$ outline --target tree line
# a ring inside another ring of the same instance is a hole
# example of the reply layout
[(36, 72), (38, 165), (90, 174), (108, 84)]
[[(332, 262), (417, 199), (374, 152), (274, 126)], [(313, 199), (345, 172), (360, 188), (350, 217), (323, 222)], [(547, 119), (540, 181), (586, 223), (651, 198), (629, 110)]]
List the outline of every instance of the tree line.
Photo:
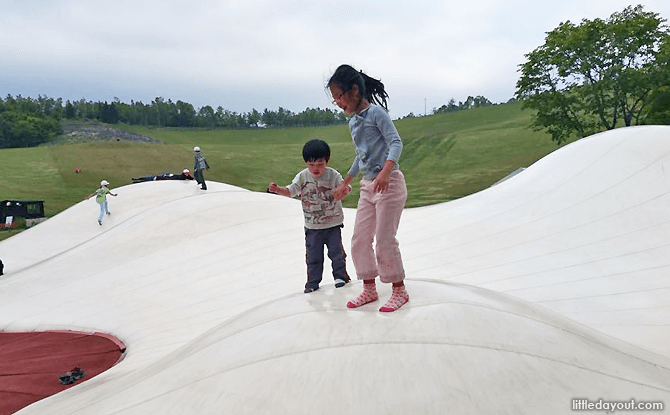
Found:
[[(432, 110), (431, 115), (441, 114), (472, 109), (495, 105), (497, 105), (484, 96), (475, 96), (477, 97), (468, 96), (465, 102), (458, 101), (458, 105), (453, 97), (450, 99), (447, 104), (443, 104), (440, 108), (434, 107)], [(420, 116), (411, 112), (400, 119), (415, 118)], [(511, 98), (507, 103), (515, 101), (517, 100), (515, 98)]]
[(298, 114), (280, 107), (277, 111), (265, 109), (262, 113), (255, 109), (247, 113), (239, 113), (225, 109), (220, 106), (215, 109), (211, 106), (207, 105), (197, 110), (192, 104), (180, 100), (174, 101), (157, 96), (150, 104), (145, 104), (140, 101), (133, 101), (129, 104), (123, 103), (116, 97), (113, 102), (94, 102), (83, 99), (73, 102), (67, 101), (64, 110), (64, 117), (71, 120), (84, 119), (95, 119), (108, 124), (124, 123), (122, 124), (163, 127), (232, 128), (230, 129), (269, 127), (320, 126), (342, 123), (348, 121), (343, 113), (328, 109), (308, 108)]
[(475, 96), (477, 97), (468, 96), (465, 102), (459, 102), (457, 105), (454, 98), (451, 98), (447, 104), (445, 104), (438, 108), (433, 109), (433, 114), (438, 114), (471, 109), (484, 107), (494, 105), (490, 100), (483, 96)]

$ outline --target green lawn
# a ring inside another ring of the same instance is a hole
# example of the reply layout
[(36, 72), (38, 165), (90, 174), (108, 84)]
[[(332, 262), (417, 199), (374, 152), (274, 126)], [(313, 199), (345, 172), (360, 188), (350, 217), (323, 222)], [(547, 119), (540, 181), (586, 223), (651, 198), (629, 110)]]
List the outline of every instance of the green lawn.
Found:
[[(193, 146), (200, 146), (211, 167), (205, 179), (223, 182), (257, 191), (264, 191), (271, 180), (286, 186), (304, 166), (301, 153), (303, 143), (312, 138), (322, 138), (331, 145), (331, 165), (345, 175), (354, 157), (353, 145), (346, 124), (319, 128), (228, 130), (163, 129), (123, 126), (128, 130), (160, 140), (161, 144), (114, 141), (86, 142), (22, 149), (0, 149), (0, 199), (44, 199), (46, 216), (52, 216), (78, 202), (97, 188), (101, 179), (108, 179), (114, 188), (131, 183), (133, 177), (164, 172), (178, 173), (184, 168), (193, 169)], [(408, 208), (452, 200), (482, 190), (521, 167), (525, 167), (558, 148), (548, 135), (529, 129), (531, 112), (521, 110), (519, 102), (463, 111), (395, 121), (405, 146), (400, 161), (408, 186)], [(359, 187), (354, 186), (354, 193), (343, 201), (346, 207), (355, 207)], [(0, 240), (10, 236), (9, 231), (1, 231)], [(76, 167), (81, 167), (82, 173), (74, 173)]]

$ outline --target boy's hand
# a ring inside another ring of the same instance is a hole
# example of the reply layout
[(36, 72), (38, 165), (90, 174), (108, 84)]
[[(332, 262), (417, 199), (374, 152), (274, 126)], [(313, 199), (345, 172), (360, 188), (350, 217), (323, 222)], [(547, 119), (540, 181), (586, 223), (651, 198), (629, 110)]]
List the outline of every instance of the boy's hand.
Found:
[(284, 196), (289, 197), (291, 197), (290, 190), (287, 188), (281, 187), (277, 185), (277, 183), (272, 182), (268, 187), (268, 191)]

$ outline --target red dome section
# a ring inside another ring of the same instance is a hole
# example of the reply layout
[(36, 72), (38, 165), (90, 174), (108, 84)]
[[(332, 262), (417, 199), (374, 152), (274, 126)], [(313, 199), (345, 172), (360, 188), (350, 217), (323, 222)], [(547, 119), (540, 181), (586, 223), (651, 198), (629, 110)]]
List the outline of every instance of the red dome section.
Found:
[[(120, 361), (125, 351), (125, 345), (114, 337), (103, 333), (87, 333), (68, 331), (48, 331), (44, 332), (26, 332), (20, 333), (0, 332), (0, 415), (11, 414), (35, 402), (86, 381), (110, 368)], [(81, 370), (73, 376), (67, 374), (77, 367)]]

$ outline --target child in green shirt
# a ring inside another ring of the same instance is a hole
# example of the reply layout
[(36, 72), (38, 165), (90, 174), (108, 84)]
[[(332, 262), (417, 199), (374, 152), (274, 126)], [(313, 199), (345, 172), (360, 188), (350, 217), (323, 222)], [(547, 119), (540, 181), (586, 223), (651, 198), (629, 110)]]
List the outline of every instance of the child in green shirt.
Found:
[(106, 180), (102, 180), (100, 184), (100, 188), (96, 190), (93, 194), (89, 195), (86, 199), (87, 200), (96, 195), (96, 201), (100, 206), (100, 212), (98, 220), (99, 225), (102, 225), (102, 220), (105, 214), (110, 215), (106, 198), (106, 195), (109, 194), (112, 196), (116, 196), (118, 195), (113, 193), (106, 187), (110, 184)]

